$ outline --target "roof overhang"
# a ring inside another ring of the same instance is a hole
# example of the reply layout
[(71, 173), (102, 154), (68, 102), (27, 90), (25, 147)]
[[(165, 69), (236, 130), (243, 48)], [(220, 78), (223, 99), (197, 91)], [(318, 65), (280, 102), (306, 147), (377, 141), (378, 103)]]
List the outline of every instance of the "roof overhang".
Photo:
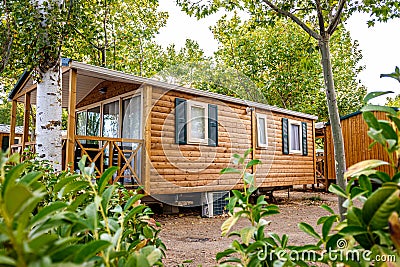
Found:
[[(224, 101), (261, 109), (280, 113), (313, 120), (318, 120), (317, 116), (276, 107), (261, 103), (241, 99), (211, 92), (176, 85), (150, 78), (144, 78), (118, 71), (70, 60), (64, 62), (68, 62), (68, 67), (63, 67), (62, 82), (62, 87), (63, 95), (62, 104), (64, 108), (68, 107), (70, 69), (75, 69), (77, 72), (77, 103), (90, 93), (92, 89), (96, 87), (100, 83), (106, 81), (112, 81), (130, 83), (141, 85), (147, 84), (167, 90), (171, 90), (194, 95), (216, 99)], [(22, 102), (24, 90), (32, 90), (31, 103), (35, 104), (36, 98), (36, 94), (32, 88), (35, 88), (35, 84), (29, 72), (24, 72), (20, 79), (9, 96), (9, 98)]]

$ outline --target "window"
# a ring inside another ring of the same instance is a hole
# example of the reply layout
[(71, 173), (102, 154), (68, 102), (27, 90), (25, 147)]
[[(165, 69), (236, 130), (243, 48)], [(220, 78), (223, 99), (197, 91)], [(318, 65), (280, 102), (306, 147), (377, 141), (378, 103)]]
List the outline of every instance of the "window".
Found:
[(123, 101), (123, 109), (122, 138), (128, 138), (139, 139), (141, 136), (141, 100), (140, 96), (136, 96), (131, 98), (125, 99)]
[(297, 153), (301, 154), (302, 152), (302, 126), (301, 122), (297, 121), (289, 120), (289, 152), (298, 154)]
[(119, 137), (119, 101), (114, 101), (116, 102), (109, 103), (104, 105), (103, 108), (103, 132), (102, 132), (104, 137)]
[(267, 119), (265, 114), (256, 114), (257, 122), (257, 146), (266, 148), (268, 145), (267, 125)]
[(87, 115), (87, 114), (86, 110), (81, 112), (77, 112), (76, 121), (76, 134), (78, 135), (85, 136), (86, 134)]
[(188, 143), (208, 143), (208, 129), (207, 124), (208, 112), (208, 108), (207, 104), (193, 101), (188, 101)]
[(304, 156), (308, 156), (307, 137), (307, 123), (293, 120), (289, 120), (288, 118), (282, 118), (282, 151), (284, 155), (293, 154), (300, 154)]
[(217, 105), (185, 100), (180, 98), (175, 98), (175, 144), (202, 144), (215, 147), (218, 146), (218, 107)]
[(87, 114), (86, 135), (91, 136), (100, 136), (100, 108), (99, 106), (88, 110), (87, 113)]

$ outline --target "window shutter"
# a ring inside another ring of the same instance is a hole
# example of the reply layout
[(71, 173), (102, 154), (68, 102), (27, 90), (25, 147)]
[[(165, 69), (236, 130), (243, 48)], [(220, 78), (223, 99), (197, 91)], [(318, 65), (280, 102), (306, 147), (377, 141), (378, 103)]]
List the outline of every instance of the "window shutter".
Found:
[(307, 156), (308, 155), (307, 140), (307, 124), (306, 122), (302, 122), (302, 154), (303, 156)]
[(214, 147), (218, 146), (218, 110), (217, 105), (208, 104), (208, 145), (210, 146), (214, 146)]
[(178, 98), (175, 98), (175, 140), (176, 144), (186, 144), (187, 142), (187, 111), (186, 104), (187, 106), (186, 100)]
[(282, 150), (285, 155), (289, 154), (289, 149), (288, 126), (288, 119), (286, 118), (282, 118)]

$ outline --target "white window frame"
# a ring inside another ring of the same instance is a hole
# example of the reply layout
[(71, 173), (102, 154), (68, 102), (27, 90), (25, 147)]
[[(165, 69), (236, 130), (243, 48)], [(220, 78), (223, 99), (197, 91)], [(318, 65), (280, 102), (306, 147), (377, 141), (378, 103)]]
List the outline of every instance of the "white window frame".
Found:
[[(187, 103), (187, 142), (190, 144), (208, 144), (208, 104), (206, 103), (188, 100)], [(192, 106), (203, 108), (205, 112), (204, 113), (204, 124), (205, 128), (204, 139), (201, 139), (192, 137), (191, 131), (192, 127), (192, 120), (191, 107), (194, 107)]]
[[(302, 122), (300, 121), (292, 120), (288, 120), (288, 134), (289, 152), (291, 154), (302, 154), (302, 140), (303, 136), (302, 131)], [(292, 135), (292, 129), (291, 125), (298, 125), (299, 127), (299, 150), (295, 149), (292, 148), (292, 141), (291, 143)]]
[[(257, 112), (256, 116), (257, 128), (257, 147), (262, 148), (267, 148), (268, 146), (268, 135), (267, 120), (267, 116), (264, 114), (258, 114)], [(261, 138), (260, 119), (264, 119), (265, 135), (265, 143), (263, 143), (261, 142)]]

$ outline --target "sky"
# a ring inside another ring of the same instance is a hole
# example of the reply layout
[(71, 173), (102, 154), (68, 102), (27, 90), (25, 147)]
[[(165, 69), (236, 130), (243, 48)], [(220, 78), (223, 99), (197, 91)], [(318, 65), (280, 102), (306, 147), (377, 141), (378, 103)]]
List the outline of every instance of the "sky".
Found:
[[(361, 81), (368, 89), (368, 91), (386, 91), (390, 90), (398, 94), (400, 93), (400, 85), (396, 80), (388, 78), (380, 78), (380, 73), (389, 73), (393, 72), (396, 66), (400, 66), (400, 19), (392, 20), (386, 23), (377, 23), (374, 27), (368, 28), (366, 23), (368, 19), (368, 15), (364, 14), (354, 14), (347, 22), (345, 27), (350, 31), (351, 37), (359, 42), (359, 47), (362, 51), (363, 58), (360, 65), (365, 65), (365, 69), (358, 77)], [(204, 51), (206, 55), (211, 56), (218, 49), (218, 42), (214, 39), (209, 27), (215, 25), (217, 20), (225, 13), (220, 12), (200, 20), (189, 16), (175, 5), (175, 0), (161, 0), (159, 10), (170, 12), (166, 27), (162, 28), (156, 39), (164, 48), (173, 42), (177, 49), (183, 47), (186, 39), (191, 39), (196, 40)], [(380, 97), (375, 103), (384, 105), (386, 97)]]

